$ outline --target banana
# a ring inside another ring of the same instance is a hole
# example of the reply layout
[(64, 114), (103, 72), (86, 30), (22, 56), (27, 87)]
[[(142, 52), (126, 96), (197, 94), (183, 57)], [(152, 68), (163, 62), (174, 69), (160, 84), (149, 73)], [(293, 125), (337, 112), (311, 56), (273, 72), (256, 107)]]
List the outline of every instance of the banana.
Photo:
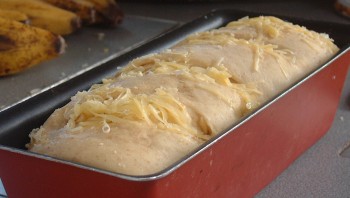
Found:
[(18, 21), (26, 24), (29, 24), (30, 21), (27, 15), (23, 13), (16, 11), (12, 10), (8, 10), (0, 9), (0, 17), (7, 19)]
[(73, 13), (59, 8), (38, 0), (0, 0), (0, 8), (2, 9), (19, 11), (24, 13), (28, 16), (31, 21), (31, 25), (45, 29), (50, 31), (56, 34), (62, 35), (66, 35), (71, 33), (78, 29), (81, 25), (80, 19), (77, 15)]
[(23, 70), (31, 67), (43, 61), (48, 60), (59, 55), (59, 54), (63, 53), (66, 45), (64, 40), (62, 37), (43, 29), (34, 27), (12, 20), (5, 19), (0, 17), (0, 76), (3, 76), (17, 73)]
[(96, 22), (96, 11), (94, 6), (95, 5), (90, 2), (83, 0), (41, 0), (63, 9), (68, 10), (76, 14), (80, 17), (84, 24), (92, 24)]
[(114, 26), (120, 23), (122, 23), (121, 22), (123, 18), (123, 13), (118, 4), (113, 0), (85, 0), (92, 3), (93, 3), (97, 11), (96, 20), (97, 18), (97, 23), (105, 24), (106, 25), (110, 26)]

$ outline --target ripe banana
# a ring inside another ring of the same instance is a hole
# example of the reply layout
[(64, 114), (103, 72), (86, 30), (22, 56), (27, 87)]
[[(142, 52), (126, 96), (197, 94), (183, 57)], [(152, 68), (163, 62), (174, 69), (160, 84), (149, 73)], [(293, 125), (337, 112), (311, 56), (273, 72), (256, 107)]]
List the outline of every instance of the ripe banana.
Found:
[(76, 14), (80, 17), (84, 24), (92, 24), (96, 22), (96, 11), (94, 6), (95, 5), (90, 2), (83, 0), (41, 0), (44, 1), (58, 7), (72, 12)]
[(0, 17), (7, 19), (18, 21), (26, 24), (29, 24), (29, 19), (27, 15), (23, 13), (16, 11), (12, 10), (8, 10), (0, 9)]
[(12, 20), (5, 19), (0, 17), (0, 76), (3, 76), (17, 73), (36, 64), (49, 59), (55, 57), (64, 52), (65, 47), (65, 43), (62, 37), (54, 34), (46, 30), (26, 25), (22, 23)]
[(94, 4), (95, 7), (97, 11), (97, 23), (101, 23), (110, 26), (114, 26), (120, 23), (122, 23), (121, 22), (123, 18), (123, 13), (118, 4), (113, 0), (85, 0)]
[(71, 33), (78, 29), (81, 25), (80, 19), (77, 15), (73, 13), (59, 8), (38, 0), (0, 0), (0, 8), (2, 9), (19, 11), (24, 13), (28, 16), (31, 21), (31, 25), (45, 29), (50, 31), (56, 34), (62, 35), (66, 35)]

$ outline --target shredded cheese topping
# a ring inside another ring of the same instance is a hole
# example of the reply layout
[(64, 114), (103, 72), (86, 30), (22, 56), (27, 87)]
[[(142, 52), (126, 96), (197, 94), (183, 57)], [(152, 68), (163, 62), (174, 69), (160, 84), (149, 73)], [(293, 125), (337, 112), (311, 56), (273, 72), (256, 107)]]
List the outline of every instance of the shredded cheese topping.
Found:
[[(139, 94), (133, 93), (131, 89), (113, 85), (116, 80), (150, 75), (170, 75), (179, 76), (198, 82), (196, 87), (213, 94), (220, 100), (226, 102), (230, 107), (234, 108), (233, 100), (213, 86), (205, 86), (204, 82), (229, 88), (238, 94), (243, 104), (240, 110), (243, 115), (259, 105), (255, 101), (255, 97), (262, 94), (252, 85), (237, 83), (225, 67), (223, 58), (218, 59), (216, 63), (208, 67), (189, 64), (189, 52), (176, 52), (169, 49), (161, 53), (145, 56), (132, 61), (112, 78), (103, 80), (102, 84), (93, 86), (88, 92), (80, 92), (73, 99), (73, 108), (66, 112), (67, 124), (71, 131), (80, 131), (83, 127), (100, 126), (103, 133), (111, 133), (111, 125), (120, 121), (132, 121), (143, 122), (184, 135), (190, 135), (206, 141), (211, 136), (203, 131), (211, 131), (209, 124), (201, 116), (198, 121), (201, 129), (194, 127), (187, 108), (179, 99), (175, 93), (179, 93), (176, 88), (165, 88), (161, 86), (148, 94), (143, 93)], [(292, 29), (303, 33), (303, 39), (311, 48), (315, 45), (309, 40), (328, 36), (306, 30), (306, 28), (290, 24), (273, 17), (258, 17), (253, 19), (245, 18), (229, 23), (226, 27), (216, 30), (193, 34), (177, 45), (194, 45), (207, 44), (219, 46), (232, 45), (244, 45), (249, 47), (254, 54), (253, 63), (253, 70), (259, 72), (261, 60), (268, 54), (276, 59), (284, 76), (289, 78), (281, 61), (288, 60), (293, 64), (295, 60), (294, 54), (291, 50), (283, 49), (276, 45), (265, 43), (265, 36), (272, 39), (279, 36), (282, 29)], [(248, 39), (237, 38), (233, 32), (226, 30), (230, 28), (239, 28), (252, 27), (256, 29), (256, 35)], [(320, 40), (326, 45), (333, 46), (331, 40)]]
[(330, 36), (322, 32), (321, 34), (298, 25), (287, 22), (275, 17), (267, 16), (262, 16), (253, 18), (245, 17), (237, 21), (230, 22), (226, 27), (231, 28), (235, 28), (252, 27), (256, 29), (258, 34), (258, 38), (261, 38), (263, 34), (271, 38), (274, 38), (278, 36), (282, 30), (286, 32), (291, 31), (298, 32), (304, 37), (303, 41), (309, 45), (317, 50), (321, 49), (315, 46), (322, 46), (327, 49), (331, 52), (335, 52), (339, 49), (333, 44), (333, 40), (328, 37)]
[(110, 133), (110, 125), (116, 122), (128, 120), (131, 121), (143, 121), (149, 124), (153, 124), (160, 128), (166, 128), (180, 134), (184, 134), (189, 133), (201, 139), (208, 139), (208, 136), (201, 133), (191, 126), (191, 118), (187, 111), (185, 106), (176, 98), (172, 95), (166, 89), (161, 87), (156, 89), (154, 93), (150, 94), (134, 94), (129, 88), (115, 87), (108, 83), (94, 87), (88, 92), (81, 92), (75, 97), (76, 103), (73, 108), (68, 114), (68, 126), (73, 129), (79, 129), (79, 127), (101, 126), (103, 133)]
[[(218, 30), (214, 30), (206, 32), (196, 33), (190, 36), (178, 45), (182, 45), (191, 44), (189, 45), (198, 44), (225, 45), (243, 45), (247, 46), (252, 50), (254, 55), (253, 59), (253, 63), (252, 68), (253, 66), (254, 71), (258, 72), (260, 65), (260, 60), (264, 58), (264, 54), (269, 54), (278, 61), (281, 59), (288, 59), (295, 60), (294, 53), (290, 50), (281, 48), (276, 45), (270, 44), (265, 44), (260, 35), (255, 39), (248, 39), (250, 40), (236, 38), (232, 32)], [(283, 64), (279, 64), (281, 70), (286, 78), (289, 78), (283, 68)], [(269, 33), (274, 36), (279, 34), (274, 31), (278, 30), (268, 30), (276, 33)], [(260, 28), (265, 26), (259, 25)]]
[[(228, 87), (229, 87), (237, 92), (245, 103), (250, 103), (252, 107), (241, 111), (247, 113), (258, 105), (254, 100), (257, 95), (262, 95), (262, 93), (256, 89), (253, 85), (235, 83), (231, 75), (228, 71), (226, 67), (222, 63), (222, 59), (218, 60), (218, 63), (211, 67), (192, 66), (187, 63), (186, 59), (174, 61), (170, 61), (165, 57), (157, 55), (153, 56), (148, 56), (142, 57), (133, 61), (118, 74), (120, 77), (140, 76), (152, 74), (169, 74), (180, 75), (192, 80), (204, 81), (205, 82), (222, 85)], [(201, 86), (199, 82), (198, 87), (202, 88), (216, 95), (221, 99), (233, 107), (231, 99), (224, 94), (219, 92), (215, 89), (207, 87)]]
[[(191, 135), (204, 140), (208, 140), (211, 134), (206, 134), (206, 131), (212, 131), (213, 129), (204, 131), (203, 127), (199, 130), (193, 126), (192, 121), (187, 109), (173, 93), (177, 93), (177, 90), (171, 90), (161, 87), (156, 89), (154, 93), (150, 94), (133, 94), (130, 88), (118, 87), (113, 84), (117, 79), (132, 78), (147, 75), (170, 75), (181, 76), (188, 79), (203, 82), (219, 85), (230, 88), (238, 93), (246, 105), (243, 105), (241, 110), (242, 114), (250, 111), (259, 104), (254, 103), (254, 96), (262, 94), (251, 85), (238, 84), (232, 81), (231, 76), (220, 60), (212, 67), (207, 67), (191, 66), (187, 64), (186, 54), (177, 54), (177, 56), (172, 56), (172, 51), (168, 51), (163, 54), (154, 54), (139, 58), (131, 62), (125, 67), (113, 78), (103, 80), (103, 84), (95, 85), (87, 92), (81, 92), (72, 99), (75, 103), (71, 111), (67, 113), (68, 123), (68, 127), (73, 131), (79, 131), (82, 127), (97, 126), (101, 126), (102, 132), (109, 133), (111, 129), (110, 125), (116, 122), (124, 120), (133, 121), (143, 121), (148, 124), (167, 129), (183, 135)], [(232, 99), (212, 87), (204, 86), (199, 82), (197, 87), (207, 91), (215, 95), (221, 100), (225, 102), (233, 108), (234, 107)]]

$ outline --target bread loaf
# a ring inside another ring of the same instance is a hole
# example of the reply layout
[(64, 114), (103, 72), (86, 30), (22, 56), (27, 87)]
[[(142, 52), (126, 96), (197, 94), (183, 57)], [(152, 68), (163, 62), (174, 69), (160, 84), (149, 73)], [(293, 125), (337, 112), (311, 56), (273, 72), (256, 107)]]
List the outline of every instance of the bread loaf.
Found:
[(158, 172), (174, 163), (215, 135), (226, 129), (245, 115), (279, 93), (333, 56), (339, 50), (326, 34), (320, 34), (297, 25), (286, 22), (274, 17), (262, 17), (250, 18), (246, 17), (221, 28), (191, 35), (170, 49), (135, 59), (122, 69), (114, 76), (103, 80), (101, 84), (93, 85), (90, 90), (77, 93), (67, 105), (55, 111), (39, 129), (33, 130), (30, 134), (31, 141), (27, 146), (31, 151), (119, 173), (131, 175), (146, 175)]

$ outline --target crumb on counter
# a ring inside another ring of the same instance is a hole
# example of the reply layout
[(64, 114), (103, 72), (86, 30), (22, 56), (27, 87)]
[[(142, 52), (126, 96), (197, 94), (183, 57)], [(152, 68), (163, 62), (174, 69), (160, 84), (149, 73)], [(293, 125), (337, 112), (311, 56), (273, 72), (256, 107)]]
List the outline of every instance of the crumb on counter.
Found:
[(103, 32), (97, 34), (98, 40), (100, 40), (100, 41), (104, 39), (105, 37), (105, 33), (101, 33)]
[(32, 89), (30, 92), (31, 95), (33, 95), (39, 92), (40, 92), (41, 89), (39, 88), (34, 88), (36, 89)]

